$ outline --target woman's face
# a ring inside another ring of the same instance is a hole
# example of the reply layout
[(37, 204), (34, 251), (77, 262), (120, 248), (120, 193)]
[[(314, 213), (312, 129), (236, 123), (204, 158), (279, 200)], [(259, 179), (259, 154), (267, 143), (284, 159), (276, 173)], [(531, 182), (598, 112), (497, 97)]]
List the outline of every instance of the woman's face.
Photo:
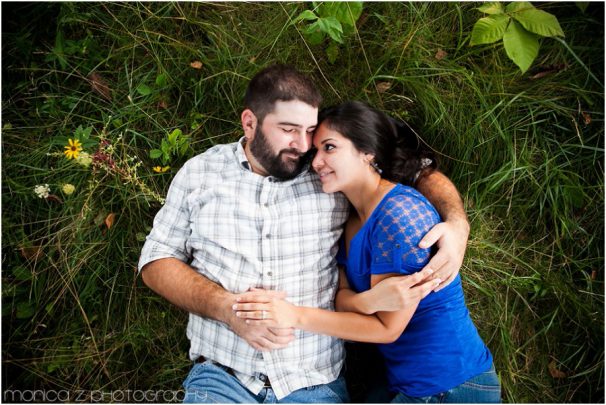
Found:
[(333, 193), (338, 191), (345, 192), (349, 189), (352, 189), (363, 181), (364, 177), (369, 174), (368, 155), (357, 150), (351, 141), (338, 132), (329, 128), (326, 124), (321, 124), (314, 134), (313, 143), (317, 150), (315, 157), (312, 162), (313, 169), (317, 172), (321, 179), (323, 191), (327, 193)]

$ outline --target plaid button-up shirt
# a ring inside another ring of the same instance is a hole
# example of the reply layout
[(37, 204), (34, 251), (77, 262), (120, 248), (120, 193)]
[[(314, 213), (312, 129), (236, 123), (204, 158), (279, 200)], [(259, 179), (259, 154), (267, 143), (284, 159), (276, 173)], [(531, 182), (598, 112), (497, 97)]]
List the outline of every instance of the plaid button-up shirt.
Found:
[[(279, 181), (271, 176), (263, 177), (251, 171), (241, 142), (216, 146), (188, 161), (175, 176), (168, 192), (165, 204), (155, 217), (153, 229), (148, 236), (139, 261), (139, 269), (153, 260), (174, 257), (188, 263), (202, 275), (234, 293), (246, 292), (250, 287), (286, 291), (288, 300), (297, 305), (334, 310), (333, 302), (336, 292), (338, 275), (335, 258), (343, 225), (348, 215), (348, 204), (343, 194), (323, 194), (318, 177), (308, 169), (289, 181)], [(340, 339), (296, 330), (296, 339), (283, 349), (261, 352), (254, 349), (223, 323), (191, 314), (186, 331), (191, 344), (189, 356), (193, 360), (201, 356), (233, 369), (237, 377), (251, 392), (258, 394), (264, 386), (259, 374), (268, 375), (277, 398), (281, 399), (297, 389), (331, 382), (338, 377), (344, 361), (344, 349)]]

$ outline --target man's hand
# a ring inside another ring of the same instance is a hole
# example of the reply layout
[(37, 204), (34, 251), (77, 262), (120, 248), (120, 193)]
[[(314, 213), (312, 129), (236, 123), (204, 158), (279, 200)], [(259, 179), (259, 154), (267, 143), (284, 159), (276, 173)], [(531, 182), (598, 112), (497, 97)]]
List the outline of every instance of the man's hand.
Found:
[(437, 243), (438, 250), (423, 270), (429, 269), (433, 270), (433, 279), (438, 278), (443, 281), (434, 291), (438, 291), (449, 285), (457, 275), (463, 262), (469, 235), (469, 224), (465, 221), (450, 222), (449, 221), (436, 224), (424, 237), (419, 244), (419, 248), (427, 248)]
[[(294, 328), (275, 328), (259, 325), (253, 325), (247, 324), (245, 319), (238, 318), (233, 310), (234, 305), (237, 305), (242, 294), (234, 294), (231, 303), (232, 312), (228, 324), (235, 333), (257, 350), (262, 351), (267, 351), (284, 348), (294, 340)], [(284, 298), (286, 294), (266, 290), (250, 289), (254, 291), (263, 291), (276, 296), (276, 298)]]

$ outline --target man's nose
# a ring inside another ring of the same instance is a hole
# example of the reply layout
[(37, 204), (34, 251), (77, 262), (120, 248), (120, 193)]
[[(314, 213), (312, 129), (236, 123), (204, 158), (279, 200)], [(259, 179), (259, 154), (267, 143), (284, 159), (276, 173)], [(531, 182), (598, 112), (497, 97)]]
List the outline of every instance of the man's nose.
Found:
[(312, 135), (304, 131), (300, 131), (302, 132), (297, 132), (291, 142), (290, 147), (294, 148), (298, 150), (302, 153), (306, 153), (310, 148)]

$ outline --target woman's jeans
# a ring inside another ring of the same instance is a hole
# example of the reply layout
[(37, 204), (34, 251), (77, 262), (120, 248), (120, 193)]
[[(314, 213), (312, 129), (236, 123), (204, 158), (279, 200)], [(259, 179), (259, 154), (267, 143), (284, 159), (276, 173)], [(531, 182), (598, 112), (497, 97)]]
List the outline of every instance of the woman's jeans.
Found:
[(501, 403), (501, 394), (500, 383), (493, 365), (490, 370), (470, 379), (464, 383), (447, 391), (435, 395), (423, 397), (411, 397), (403, 393), (399, 393), (393, 398), (392, 403)]
[(229, 373), (222, 367), (209, 361), (202, 363), (195, 363), (183, 385), (186, 391), (183, 403), (318, 403), (343, 403), (349, 401), (345, 381), (343, 376), (328, 384), (318, 385), (297, 390), (280, 400), (276, 398), (272, 388), (263, 388), (259, 394), (255, 395), (242, 385), (238, 379)]

